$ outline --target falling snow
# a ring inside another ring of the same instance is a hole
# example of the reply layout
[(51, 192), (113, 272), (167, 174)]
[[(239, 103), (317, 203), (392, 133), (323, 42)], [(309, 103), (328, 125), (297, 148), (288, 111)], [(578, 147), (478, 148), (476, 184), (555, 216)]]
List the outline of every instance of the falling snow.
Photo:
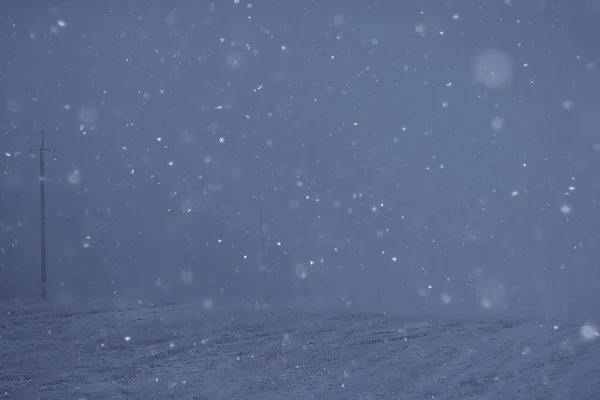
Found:
[[(0, 228), (0, 365), (0, 398), (188, 398), (195, 396), (217, 398), (593, 398), (597, 393), (599, 327), (598, 204), (600, 197), (600, 118), (598, 53), (591, 38), (599, 36), (600, 2), (499, 1), (451, 2), (383, 2), (379, 4), (254, 2), (246, 0), (161, 4), (103, 2), (95, 7), (18, 3), (0, 13), (0, 42), (5, 50), (0, 66), (1, 205)], [(37, 301), (43, 286), (50, 298)]]

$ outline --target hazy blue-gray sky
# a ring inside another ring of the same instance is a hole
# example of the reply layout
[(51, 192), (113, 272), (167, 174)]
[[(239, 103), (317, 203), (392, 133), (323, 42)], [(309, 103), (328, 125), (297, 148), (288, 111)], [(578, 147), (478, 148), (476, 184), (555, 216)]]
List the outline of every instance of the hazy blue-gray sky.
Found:
[(56, 149), (47, 162), (49, 294), (53, 299), (85, 301), (105, 298), (182, 301), (197, 298), (229, 303), (261, 301), (259, 198), (264, 197), (270, 292), (275, 303), (305, 298), (310, 302), (375, 304), (378, 264), (381, 268), (384, 307), (401, 311), (458, 313), (491, 312), (544, 316), (597, 317), (600, 286), (598, 209), (600, 157), (600, 51), (595, 39), (600, 35), (600, 4), (596, 1), (320, 1), (129, 1), (91, 2), (3, 1), (0, 7), (1, 171), (0, 298), (36, 298), (39, 294), (39, 203), (38, 162), (28, 151), (39, 146), (39, 132), (44, 128), (48, 146)]

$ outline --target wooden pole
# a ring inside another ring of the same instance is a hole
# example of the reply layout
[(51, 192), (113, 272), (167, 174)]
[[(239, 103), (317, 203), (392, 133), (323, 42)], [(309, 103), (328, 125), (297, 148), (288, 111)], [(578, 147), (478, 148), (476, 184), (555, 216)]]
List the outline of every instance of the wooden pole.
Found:
[(382, 306), (382, 263), (381, 258), (382, 258), (380, 254), (379, 255), (378, 253), (376, 262), (377, 264), (377, 303), (380, 310)]
[(41, 132), (41, 147), (32, 151), (39, 152), (40, 166), (39, 178), (40, 184), (40, 213), (41, 223), (40, 234), (41, 256), (41, 299), (47, 299), (47, 257), (46, 234), (46, 209), (45, 186), (45, 152), (50, 151), (55, 151), (55, 149), (45, 148), (44, 137), (44, 131)]
[(261, 233), (261, 268), (263, 272), (264, 296), (264, 302), (265, 306), (269, 306), (269, 296), (267, 280), (267, 273), (266, 250), (265, 231), (264, 227), (263, 210), (263, 200), (261, 197), (259, 208), (259, 218)]

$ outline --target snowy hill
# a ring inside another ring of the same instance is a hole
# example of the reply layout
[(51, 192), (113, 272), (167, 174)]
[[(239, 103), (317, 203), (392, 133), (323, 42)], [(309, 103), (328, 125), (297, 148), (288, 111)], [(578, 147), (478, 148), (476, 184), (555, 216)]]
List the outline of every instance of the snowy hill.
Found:
[(0, 398), (17, 399), (377, 399), (589, 399), (600, 397), (600, 340), (594, 327), (554, 321), (457, 319), (394, 316), (340, 311), (305, 312), (298, 309), (278, 310), (232, 310), (206, 309), (201, 305), (127, 306), (4, 305), (0, 308)]

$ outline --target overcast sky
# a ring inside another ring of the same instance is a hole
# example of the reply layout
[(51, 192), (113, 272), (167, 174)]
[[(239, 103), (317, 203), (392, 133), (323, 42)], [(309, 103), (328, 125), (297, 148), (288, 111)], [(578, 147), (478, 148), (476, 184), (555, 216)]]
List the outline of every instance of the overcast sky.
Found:
[(264, 300), (261, 253), (260, 198), (264, 204), (267, 280), (271, 302), (366, 306), (377, 304), (379, 287), (384, 308), (405, 312), (480, 313), (586, 318), (598, 316), (600, 233), (598, 215), (600, 156), (600, 51), (595, 38), (600, 37), (600, 3), (555, 1), (292, 1), (171, 1), (41, 2), (4, 1), (0, 6), (1, 173), (0, 298), (39, 298), (39, 160), (30, 154), (44, 128), (47, 146), (57, 150), (47, 155), (48, 268), (49, 297), (62, 302), (104, 299), (186, 301), (200, 298), (211, 304), (253, 304)]

